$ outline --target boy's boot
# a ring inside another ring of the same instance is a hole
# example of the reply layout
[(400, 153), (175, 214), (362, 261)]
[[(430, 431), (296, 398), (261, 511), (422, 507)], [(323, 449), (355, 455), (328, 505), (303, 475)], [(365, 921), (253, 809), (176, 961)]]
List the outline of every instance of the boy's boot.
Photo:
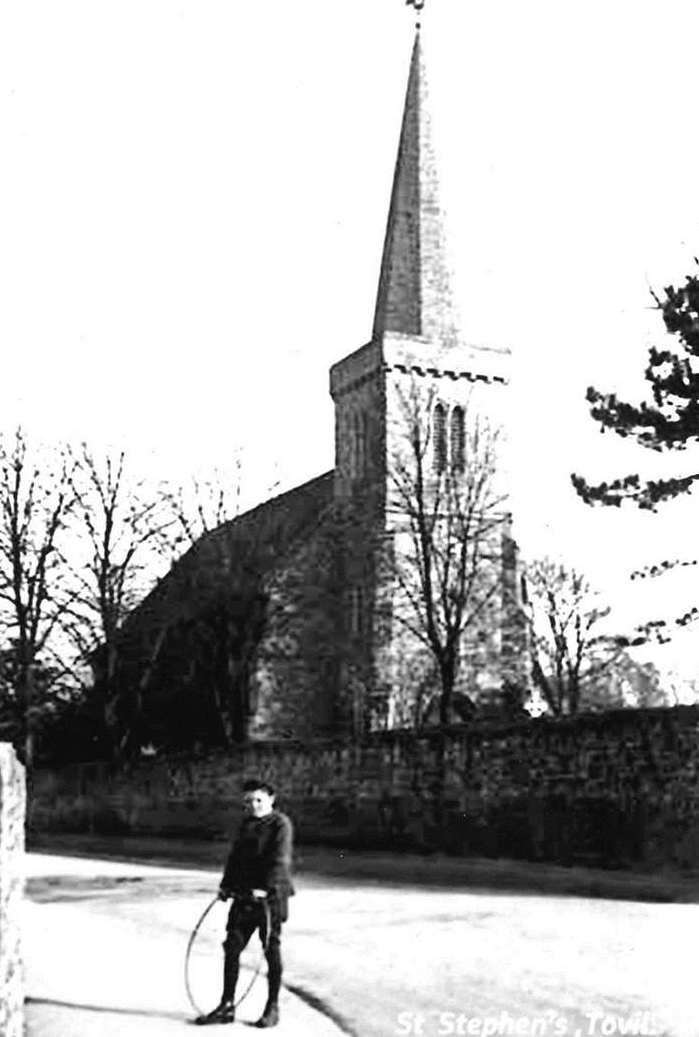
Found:
[(278, 1002), (282, 977), (282, 964), (279, 940), (272, 937), (267, 947), (266, 952), (268, 971), (268, 994), (266, 1006), (262, 1015), (255, 1025), (260, 1028), (270, 1028), (276, 1026), (279, 1021), (279, 1013)]
[(219, 1023), (233, 1023), (235, 1019), (235, 990), (238, 978), (239, 964), (238, 958), (226, 955), (224, 962), (224, 980), (223, 993), (219, 1005), (211, 1012), (198, 1018), (196, 1022), (200, 1025)]
[(255, 1025), (259, 1028), (270, 1028), (279, 1024), (279, 1010), (277, 1002), (268, 1001), (265, 1007), (263, 1014)]
[(235, 1005), (233, 1000), (223, 998), (218, 1006), (211, 1012), (196, 1019), (197, 1025), (203, 1025), (223, 1023), (233, 1023), (235, 1020)]

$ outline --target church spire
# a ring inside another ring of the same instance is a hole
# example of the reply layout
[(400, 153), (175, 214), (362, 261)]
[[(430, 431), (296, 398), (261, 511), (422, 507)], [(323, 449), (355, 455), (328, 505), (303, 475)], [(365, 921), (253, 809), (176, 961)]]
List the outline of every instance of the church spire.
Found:
[(429, 338), (446, 344), (455, 340), (457, 323), (455, 319), (442, 213), (439, 201), (439, 185), (433, 148), (423, 47), (418, 27), (413, 48), (388, 220), (374, 321), (373, 340), (377, 341), (392, 332)]

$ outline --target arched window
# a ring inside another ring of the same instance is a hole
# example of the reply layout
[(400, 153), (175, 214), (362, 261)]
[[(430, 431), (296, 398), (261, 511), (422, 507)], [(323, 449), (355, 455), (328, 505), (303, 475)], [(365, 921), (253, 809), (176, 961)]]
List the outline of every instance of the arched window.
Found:
[(445, 469), (447, 461), (447, 438), (446, 409), (442, 403), (437, 403), (434, 410), (433, 427), (434, 444), (433, 465), (435, 471), (441, 473)]
[(464, 411), (461, 406), (455, 406), (451, 413), (450, 426), (451, 467), (453, 472), (462, 473), (465, 468), (465, 430)]

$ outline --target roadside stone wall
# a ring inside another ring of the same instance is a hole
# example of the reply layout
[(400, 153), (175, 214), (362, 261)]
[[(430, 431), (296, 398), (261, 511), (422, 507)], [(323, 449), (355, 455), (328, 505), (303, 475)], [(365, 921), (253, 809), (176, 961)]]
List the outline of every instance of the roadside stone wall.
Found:
[(119, 772), (100, 764), (37, 774), (31, 822), (34, 828), (214, 836), (229, 833), (234, 821), (243, 778), (260, 774), (278, 787), (280, 805), (293, 816), (300, 840), (346, 846), (444, 850), (463, 855), (485, 855), (620, 866), (633, 862), (699, 866), (699, 707), (679, 707), (671, 709), (623, 710), (562, 720), (538, 719), (504, 726), (492, 724), (421, 733), (388, 731), (371, 737), (361, 744), (316, 742), (303, 747), (289, 743), (257, 743), (226, 755), (146, 760)]
[(24, 770), (17, 760), (12, 745), (0, 742), (0, 1034), (4, 1037), (20, 1037), (23, 1033), (23, 971), (21, 947), (21, 906), (23, 894), (23, 870), (25, 798)]

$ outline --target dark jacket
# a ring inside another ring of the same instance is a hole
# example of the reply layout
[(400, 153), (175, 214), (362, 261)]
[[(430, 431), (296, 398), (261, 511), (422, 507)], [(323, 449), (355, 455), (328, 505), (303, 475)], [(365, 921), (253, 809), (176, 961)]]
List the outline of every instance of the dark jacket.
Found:
[(283, 901), (294, 894), (291, 873), (293, 831), (291, 822), (285, 814), (274, 810), (263, 818), (244, 818), (230, 851), (221, 882), (222, 889), (232, 893), (261, 889)]

